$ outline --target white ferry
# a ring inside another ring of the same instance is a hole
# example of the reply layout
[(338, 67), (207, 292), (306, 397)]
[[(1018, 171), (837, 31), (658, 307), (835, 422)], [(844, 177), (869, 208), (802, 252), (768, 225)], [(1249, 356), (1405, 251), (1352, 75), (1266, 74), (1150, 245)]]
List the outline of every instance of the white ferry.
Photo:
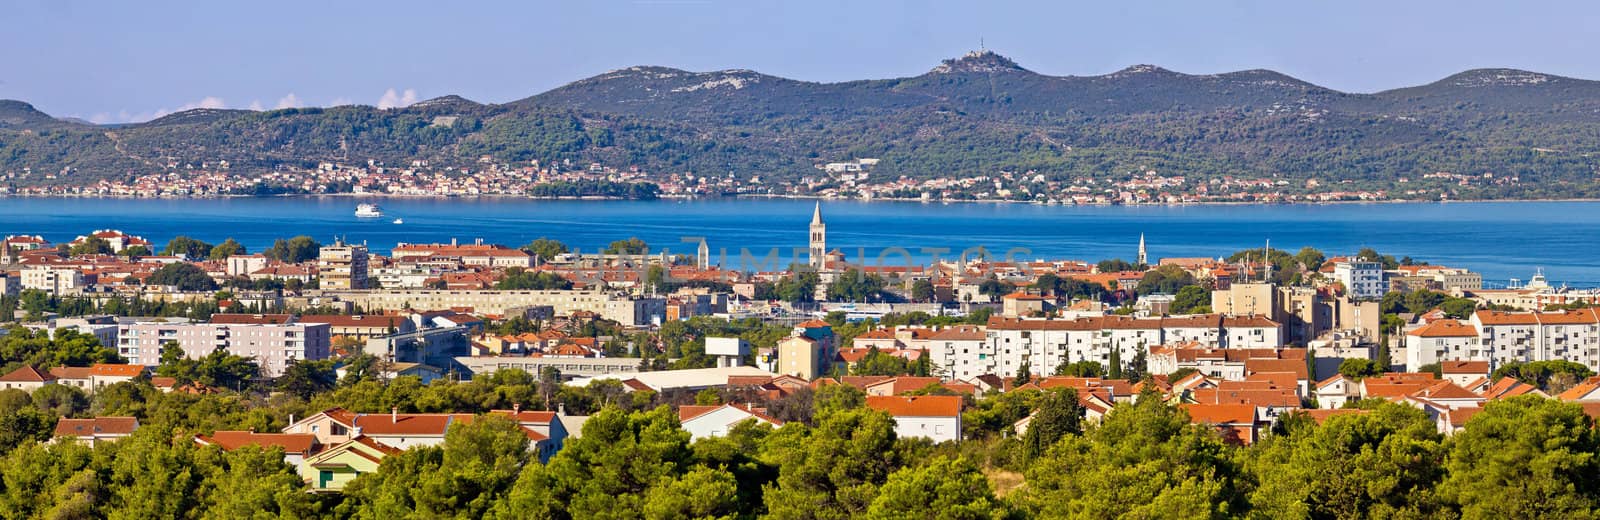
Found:
[(375, 218), (384, 216), (378, 205), (365, 203), (363, 204), (359, 204), (355, 212), (355, 217), (366, 218)]

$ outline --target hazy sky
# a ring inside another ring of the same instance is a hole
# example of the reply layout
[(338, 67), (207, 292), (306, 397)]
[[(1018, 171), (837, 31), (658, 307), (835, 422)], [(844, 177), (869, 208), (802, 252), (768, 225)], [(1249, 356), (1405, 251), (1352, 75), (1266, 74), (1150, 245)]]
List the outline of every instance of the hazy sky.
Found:
[(180, 109), (206, 105), (239, 108), (346, 104), (394, 105), (453, 93), (484, 102), (507, 102), (609, 70), (646, 63), (695, 70), (746, 68), (801, 80), (825, 81), (911, 76), (984, 44), (1030, 69), (1051, 75), (1093, 75), (1145, 62), (1192, 74), (1266, 67), (1338, 90), (1367, 92), (1424, 83), (1473, 67), (1510, 67), (1585, 78), (1600, 78), (1600, 1), (1519, 2), (1363, 0), (1014, 2), (640, 0), (540, 2), (277, 0), (271, 2), (0, 0), (0, 99), (22, 99), (51, 114), (105, 122), (142, 120)]

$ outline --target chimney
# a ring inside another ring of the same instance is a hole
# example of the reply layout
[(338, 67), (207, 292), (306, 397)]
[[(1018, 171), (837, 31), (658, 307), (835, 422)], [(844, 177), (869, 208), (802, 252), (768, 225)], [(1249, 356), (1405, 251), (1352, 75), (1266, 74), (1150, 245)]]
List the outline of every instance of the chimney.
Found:
[(521, 404), (516, 402), (513, 406), (513, 414), (515, 415), (519, 415), (520, 413), (521, 408)]
[(288, 424), (291, 425), (295, 424), (295, 415), (291, 413), (288, 418)]
[(452, 236), (451, 242), (451, 246), (456, 246), (457, 244), (457, 239), (453, 237)]
[(557, 416), (565, 416), (566, 414), (565, 407), (564, 403), (558, 403), (557, 408)]
[(391, 407), (391, 423), (398, 423), (398, 407)]

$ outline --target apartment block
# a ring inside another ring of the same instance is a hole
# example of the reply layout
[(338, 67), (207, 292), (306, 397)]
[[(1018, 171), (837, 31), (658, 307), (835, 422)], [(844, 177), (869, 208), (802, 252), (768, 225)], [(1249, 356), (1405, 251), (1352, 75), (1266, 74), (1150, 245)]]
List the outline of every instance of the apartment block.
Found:
[(330, 355), (330, 326), (325, 323), (246, 324), (203, 323), (197, 324), (142, 322), (120, 325), (118, 334), (117, 349), (132, 364), (156, 365), (160, 362), (161, 348), (168, 343), (176, 343), (182, 348), (186, 357), (198, 359), (218, 350), (224, 350), (235, 355), (255, 358), (264, 376), (274, 377), (280, 374), (291, 360), (322, 360)]

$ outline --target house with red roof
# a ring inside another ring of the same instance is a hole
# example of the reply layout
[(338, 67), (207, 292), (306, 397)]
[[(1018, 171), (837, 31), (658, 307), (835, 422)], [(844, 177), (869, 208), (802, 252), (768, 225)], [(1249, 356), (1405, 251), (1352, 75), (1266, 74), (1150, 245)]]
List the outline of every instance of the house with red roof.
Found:
[(309, 456), (316, 454), (324, 447), (313, 434), (260, 433), (250, 431), (216, 431), (210, 435), (195, 435), (193, 439), (200, 446), (216, 446), (225, 451), (232, 451), (248, 446), (267, 448), (277, 447), (283, 451), (285, 462), (291, 465), (298, 466)]
[[(1469, 323), (1452, 319), (1440, 319), (1405, 332), (1406, 366), (1408, 371), (1417, 371), (1423, 366), (1444, 361), (1482, 361), (1487, 369), (1488, 354), (1480, 338), (1480, 330)], [(1488, 375), (1486, 369), (1483, 375)]]
[(30, 393), (48, 384), (56, 384), (56, 377), (48, 372), (42, 372), (31, 366), (25, 365), (5, 374), (0, 376), (0, 389), (19, 389)]
[(370, 437), (359, 436), (330, 447), (308, 457), (298, 466), (299, 474), (309, 485), (313, 492), (338, 492), (346, 485), (360, 475), (376, 472), (384, 459), (389, 456), (399, 454), (402, 450), (383, 444)]
[(1213, 404), (1192, 403), (1180, 405), (1189, 415), (1191, 423), (1211, 426), (1217, 430), (1225, 442), (1247, 446), (1256, 442), (1260, 429), (1257, 422), (1256, 407), (1250, 404), (1228, 403)]
[(101, 442), (109, 442), (127, 437), (139, 428), (139, 423), (136, 417), (117, 417), (110, 416), (80, 419), (64, 418), (58, 420), (51, 442), (76, 442), (91, 447)]
[(1563, 401), (1574, 402), (1600, 402), (1600, 376), (1595, 376), (1586, 379), (1557, 395), (1556, 398)]
[(693, 440), (724, 436), (735, 426), (746, 421), (752, 421), (774, 427), (782, 426), (784, 422), (769, 415), (765, 409), (739, 404), (707, 405), (685, 405), (679, 407), (679, 416), (682, 427), (691, 434)]
[(963, 397), (957, 396), (945, 396), (928, 395), (924, 396), (867, 396), (865, 405), (871, 409), (886, 412), (894, 418), (897, 438), (925, 438), (934, 442), (959, 441), (962, 436), (961, 410)]

